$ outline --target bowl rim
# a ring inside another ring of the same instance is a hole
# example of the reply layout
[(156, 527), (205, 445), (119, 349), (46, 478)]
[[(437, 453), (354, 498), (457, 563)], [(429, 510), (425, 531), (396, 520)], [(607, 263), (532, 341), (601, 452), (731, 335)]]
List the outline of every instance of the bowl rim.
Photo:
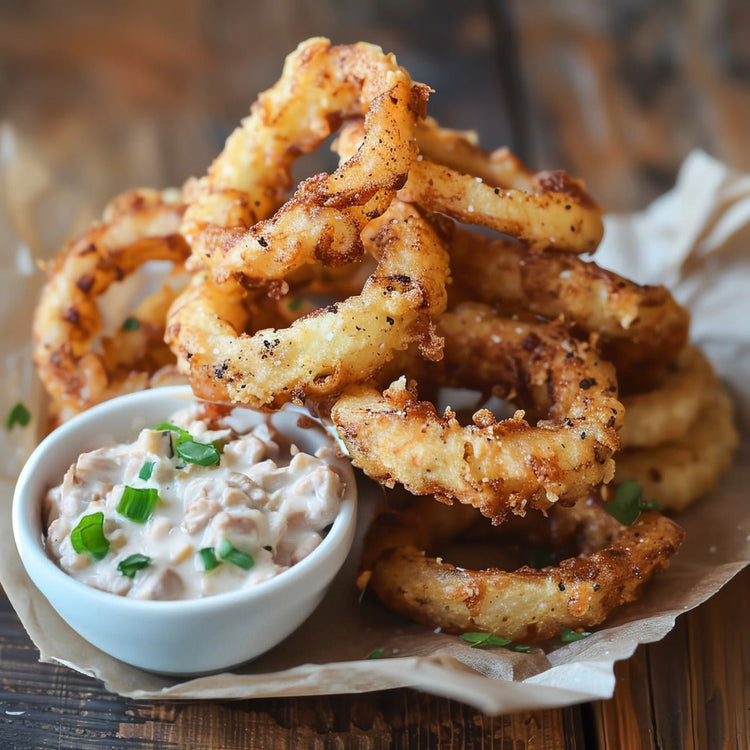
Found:
[[(352, 466), (343, 460), (339, 464), (345, 474), (345, 490), (337, 516), (319, 545), (303, 559), (276, 575), (249, 587), (195, 598), (172, 600), (144, 600), (122, 596), (93, 587), (69, 575), (44, 550), (45, 529), (40, 519), (41, 534), (38, 538), (29, 521), (33, 516), (35, 505), (40, 515), (43, 494), (33, 498), (27, 490), (50, 447), (74, 437), (78, 431), (105, 418), (110, 412), (131, 407), (132, 402), (139, 404), (170, 399), (200, 402), (188, 385), (173, 385), (125, 394), (96, 405), (60, 425), (43, 439), (28, 457), (17, 479), (12, 502), (12, 525), (14, 541), (25, 572), (47, 598), (37, 579), (45, 575), (47, 584), (54, 587), (58, 593), (68, 592), (79, 597), (87, 597), (92, 605), (101, 604), (111, 611), (125, 609), (133, 613), (142, 612), (182, 615), (187, 616), (206, 610), (243, 605), (275, 595), (281, 589), (297, 585), (318, 569), (324, 567), (353, 530), (356, 522), (357, 485)], [(338, 443), (329, 428), (302, 406), (288, 405), (271, 414), (296, 413), (311, 418), (321, 425), (334, 446)], [(71, 446), (72, 461), (80, 454)], [(351, 542), (345, 548), (344, 560), (351, 549)], [(131, 414), (134, 419), (139, 416), (133, 405)], [(341, 568), (339, 564), (331, 577)]]

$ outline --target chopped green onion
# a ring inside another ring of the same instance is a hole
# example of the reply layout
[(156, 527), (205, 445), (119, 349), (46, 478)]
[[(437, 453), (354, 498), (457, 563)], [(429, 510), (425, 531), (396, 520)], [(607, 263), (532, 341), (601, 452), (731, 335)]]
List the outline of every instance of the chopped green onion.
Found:
[(224, 539), (218, 548), (219, 557), (224, 560), (232, 563), (246, 570), (250, 569), (254, 564), (254, 559), (250, 555), (235, 548), (229, 539)]
[(525, 645), (513, 645), (511, 649), (517, 652), (527, 653), (531, 650), (531, 646)]
[(214, 548), (210, 547), (199, 549), (199, 555), (202, 561), (203, 567), (206, 572), (210, 571), (217, 567), (221, 564), (215, 555)]
[(171, 423), (163, 422), (156, 425), (153, 429), (156, 431), (170, 431), (175, 432), (178, 436), (178, 443), (193, 439), (191, 434), (187, 431)]
[(220, 462), (220, 455), (215, 445), (211, 443), (201, 443), (190, 439), (183, 441), (178, 439), (176, 450), (177, 454), (187, 462), (197, 464), (203, 466), (211, 466)]
[(140, 321), (135, 317), (130, 316), (125, 319), (122, 326), (122, 331), (134, 331), (140, 329)]
[(148, 566), (151, 562), (151, 558), (145, 555), (136, 552), (118, 563), (117, 568), (118, 572), (127, 577), (132, 578), (134, 577), (137, 571)]
[(567, 643), (581, 640), (589, 636), (590, 632), (580, 632), (561, 625), (560, 634), (560, 639), (563, 643)]
[(31, 419), (31, 414), (28, 408), (21, 402), (17, 402), (7, 414), (5, 423), (6, 429), (11, 430), (16, 424), (22, 427), (24, 427), (28, 425)]
[(76, 526), (71, 532), (71, 543), (75, 551), (80, 554), (85, 552), (89, 554), (96, 560), (104, 558), (109, 550), (110, 543), (104, 535), (103, 528), (104, 516), (103, 512), (97, 512), (82, 517)]
[(367, 655), (365, 659), (379, 659), (383, 657), (384, 651), (384, 647), (379, 647), (374, 650)]
[(139, 472), (138, 476), (140, 479), (147, 480), (151, 478), (152, 473), (155, 462), (151, 461), (146, 461), (142, 466)]
[(185, 461), (203, 466), (211, 466), (220, 462), (220, 447), (215, 443), (203, 443), (196, 441), (189, 432), (173, 424), (164, 422), (157, 425), (154, 429), (158, 431), (163, 431), (168, 430), (177, 434), (176, 449), (177, 454)]
[(622, 524), (629, 526), (637, 520), (642, 510), (661, 510), (660, 504), (654, 500), (644, 502), (642, 498), (643, 492), (642, 488), (637, 480), (626, 480), (616, 488), (614, 500), (605, 504), (606, 511)]
[(134, 488), (129, 486), (125, 486), (120, 500), (117, 507), (118, 512), (129, 519), (139, 523), (144, 523), (151, 515), (159, 499), (157, 490), (153, 488)]
[(482, 648), (507, 646), (512, 643), (511, 639), (503, 638), (490, 633), (482, 632), (470, 632), (461, 634), (461, 639), (470, 644), (472, 648)]

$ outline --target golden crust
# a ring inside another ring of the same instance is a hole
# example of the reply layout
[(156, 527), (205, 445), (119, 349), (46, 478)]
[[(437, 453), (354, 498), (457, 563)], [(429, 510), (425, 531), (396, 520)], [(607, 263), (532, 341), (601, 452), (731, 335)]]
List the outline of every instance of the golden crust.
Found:
[(666, 510), (677, 511), (683, 510), (714, 487), (729, 468), (739, 441), (739, 435), (733, 423), (731, 399), (717, 382), (686, 432), (675, 440), (651, 447), (627, 449), (618, 454), (615, 479), (616, 485), (628, 479), (635, 479), (642, 485), (644, 500), (656, 499)]
[(619, 446), (616, 431), (623, 417), (613, 369), (592, 347), (568, 336), (558, 323), (528, 323), (500, 318), (488, 306), (467, 304), (441, 318), (440, 329), (445, 336), (447, 365), (486, 382), (489, 386), (500, 382), (509, 392), (519, 387), (540, 386), (550, 396), (544, 400), (548, 414), (535, 425), (529, 424), (520, 411), (513, 418), (497, 421), (489, 411), (476, 412), (473, 425), (462, 426), (450, 411), (441, 417), (431, 402), (419, 401), (401, 378), (382, 394), (370, 385), (350, 387), (334, 405), (330, 414), (351, 456), (352, 462), (370, 477), (391, 487), (398, 482), (417, 495), (435, 494), (473, 505), (498, 524), (509, 511), (522, 515), (527, 507), (546, 509), (559, 499), (574, 500), (599, 483), (609, 481), (614, 473), (613, 453)]
[(531, 252), (520, 243), (456, 228), (448, 245), (454, 282), (451, 288), (449, 302), (451, 306), (468, 299), (490, 304), (509, 314), (525, 311), (551, 319), (561, 316), (585, 336), (596, 334), (604, 357), (615, 365), (621, 383), (650, 385), (659, 378), (665, 365), (678, 356), (686, 344), (690, 320), (688, 311), (677, 303), (665, 287), (638, 285), (616, 274), (570, 254), (547, 252)]
[[(280, 80), (258, 98), (248, 118), (235, 130), (205, 177), (191, 186), (189, 203), (182, 229), (194, 252), (193, 267), (206, 263), (219, 283), (234, 275), (247, 286), (281, 279), (306, 262), (316, 261), (334, 265), (348, 262), (363, 254), (360, 233), (367, 222), (383, 213), (406, 178), (417, 152), (414, 134), (417, 119), (424, 115), (428, 88), (412, 82), (407, 72), (377, 46), (361, 43), (333, 47), (327, 39), (315, 38), (302, 43), (286, 60)], [(300, 184), (292, 197), (269, 219), (283, 200), (284, 191), (291, 185), (291, 164), (302, 154), (312, 151), (344, 120), (365, 115), (365, 137), (358, 151), (332, 174), (320, 174)]]
[(558, 637), (561, 626), (573, 629), (588, 628), (602, 622), (613, 609), (637, 598), (644, 585), (659, 571), (665, 568), (681, 543), (685, 532), (675, 523), (656, 512), (644, 512), (632, 526), (621, 526), (596, 502), (581, 501), (573, 508), (556, 508), (551, 511), (550, 528), (562, 521), (566, 539), (583, 539), (582, 552), (541, 570), (525, 566), (509, 571), (494, 567), (476, 570), (456, 566), (440, 558), (441, 550), (451, 539), (466, 532), (472, 522), (465, 512), (452, 519), (454, 509), (415, 497), (402, 510), (389, 510), (376, 517), (365, 539), (359, 583), (373, 591), (386, 606), (429, 627), (455, 633), (474, 631), (488, 632), (523, 644)]
[[(465, 224), (482, 225), (523, 241), (526, 247), (577, 253), (594, 252), (603, 234), (602, 211), (586, 192), (582, 183), (561, 171), (533, 173), (506, 148), (490, 154), (481, 150), (465, 133), (439, 128), (433, 119), (417, 123), (417, 139), (421, 156), (412, 164), (405, 186), (397, 193), (400, 199), (449, 216)], [(343, 159), (348, 158), (363, 138), (362, 124), (355, 122), (347, 125), (334, 143), (334, 147)]]
[(658, 386), (648, 391), (624, 395), (622, 399), (626, 409), (627, 417), (620, 433), (623, 448), (653, 447), (679, 439), (687, 432), (704, 406), (715, 399), (715, 395), (719, 386), (711, 364), (701, 350), (696, 345), (688, 345), (680, 354)]
[(147, 387), (149, 374), (165, 363), (153, 361), (147, 356), (129, 362), (93, 351), (93, 343), (103, 327), (97, 299), (114, 283), (137, 271), (145, 263), (152, 260), (165, 260), (181, 266), (190, 251), (179, 231), (184, 206), (175, 197), (151, 190), (129, 191), (115, 199), (105, 211), (105, 221), (92, 227), (79, 238), (68, 243), (54, 261), (35, 312), (33, 327), (35, 364), (46, 389), (63, 414), (76, 413), (114, 395)]
[(189, 375), (195, 394), (208, 399), (241, 403), (258, 408), (277, 408), (285, 402), (324, 398), (339, 393), (344, 387), (372, 375), (393, 357), (394, 352), (406, 348), (411, 341), (420, 344), (427, 356), (439, 356), (441, 342), (435, 335), (434, 320), (446, 305), (445, 281), (448, 275), (447, 253), (435, 232), (414, 207), (395, 201), (380, 221), (371, 226), (373, 244), (377, 246), (378, 264), (358, 295), (303, 316), (286, 328), (265, 329), (249, 334), (243, 333), (244, 322), (233, 321), (245, 290), (233, 280), (219, 285), (204, 276), (193, 283), (189, 291), (178, 299), (168, 315), (167, 338)]

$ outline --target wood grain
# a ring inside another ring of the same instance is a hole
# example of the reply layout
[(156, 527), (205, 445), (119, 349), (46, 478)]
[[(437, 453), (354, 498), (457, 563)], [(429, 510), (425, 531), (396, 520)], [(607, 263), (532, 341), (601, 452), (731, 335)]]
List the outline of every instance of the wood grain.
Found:
[(750, 641), (748, 627), (750, 620), (750, 569), (745, 569), (709, 602), (679, 619), (677, 627), (661, 643), (639, 648), (631, 659), (616, 665), (617, 688), (613, 700), (595, 704), (594, 710), (599, 746), (603, 748), (750, 748)]
[(321, 748), (567, 748), (744, 748), (750, 746), (750, 646), (746, 624), (750, 619), (750, 570), (745, 570), (705, 605), (678, 619), (676, 629), (660, 643), (640, 647), (631, 659), (616, 665), (617, 685), (614, 698), (590, 706), (490, 717), (460, 703), (404, 689), (369, 694), (227, 702), (160, 703), (131, 701), (106, 692), (98, 682), (61, 667), (37, 663), (37, 654), (4, 596), (0, 600), (0, 748), (149, 748)]
[(106, 692), (97, 681), (62, 667), (38, 663), (38, 653), (29, 640), (4, 595), (0, 599), (0, 746), (5, 750), (44, 748), (91, 750), (103, 748), (176, 749), (206, 750), (244, 748), (501, 748), (510, 747), (578, 749), (586, 747), (582, 713), (578, 708), (533, 712), (493, 718), (460, 703), (404, 689), (357, 695), (223, 702), (160, 703), (131, 701)]

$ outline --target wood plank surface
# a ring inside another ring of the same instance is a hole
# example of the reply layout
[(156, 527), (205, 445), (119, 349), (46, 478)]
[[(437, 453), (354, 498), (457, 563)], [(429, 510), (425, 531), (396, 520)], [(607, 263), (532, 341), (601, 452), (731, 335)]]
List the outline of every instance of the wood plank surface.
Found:
[(616, 674), (618, 682), (614, 699), (594, 705), (597, 738), (600, 748), (750, 748), (750, 639), (747, 632), (750, 619), (750, 569), (745, 569), (710, 601), (679, 620), (676, 628), (660, 643), (638, 649), (633, 658), (617, 665)]
[(97, 681), (61, 667), (37, 663), (38, 655), (5, 598), (0, 599), (0, 748), (65, 748), (84, 750), (96, 748), (195, 748), (374, 748), (532, 748), (578, 750), (584, 748), (744, 748), (750, 746), (750, 652), (746, 624), (750, 619), (750, 570), (743, 571), (708, 603), (678, 619), (676, 628), (662, 642), (640, 647), (632, 659), (616, 664), (617, 687), (613, 700), (563, 709), (489, 717), (458, 702), (403, 689), (368, 694), (227, 702), (166, 703), (133, 701), (107, 693)]

